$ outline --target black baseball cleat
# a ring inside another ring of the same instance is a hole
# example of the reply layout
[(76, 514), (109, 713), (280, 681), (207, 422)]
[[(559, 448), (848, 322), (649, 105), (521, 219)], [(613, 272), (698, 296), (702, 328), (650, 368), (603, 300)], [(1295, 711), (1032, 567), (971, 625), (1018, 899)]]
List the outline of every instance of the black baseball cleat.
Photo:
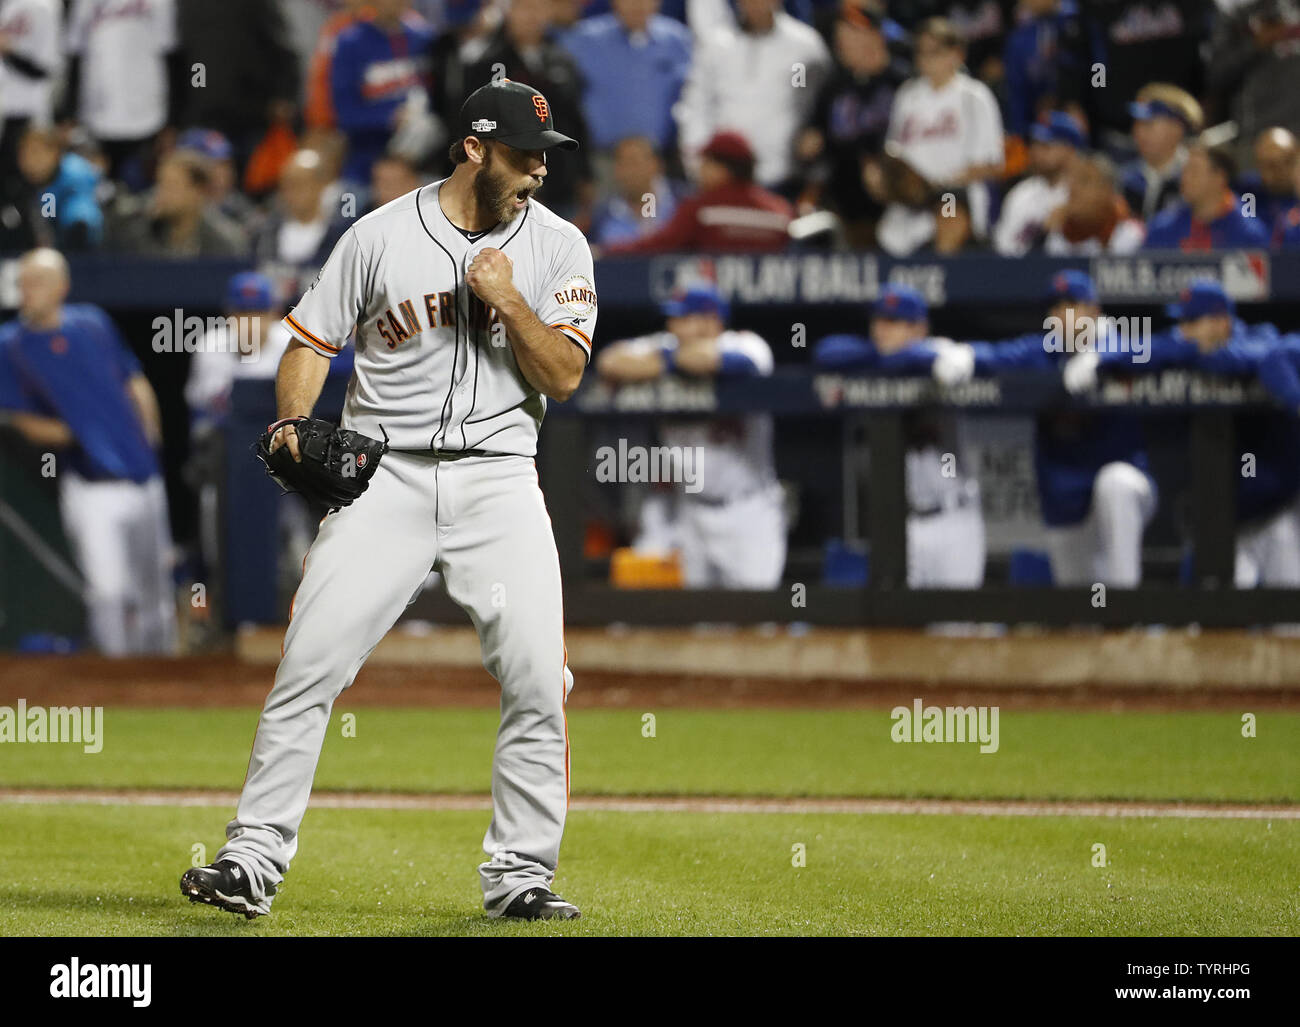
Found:
[(580, 910), (546, 888), (534, 887), (520, 893), (507, 905), (500, 915), (506, 918), (530, 920), (551, 919), (573, 920), (581, 916)]
[(210, 865), (187, 870), (181, 878), (180, 885), (182, 894), (188, 896), (192, 903), (199, 902), (209, 904), (228, 912), (243, 915), (250, 920), (270, 913), (270, 896), (275, 895), (275, 889), (269, 889), (268, 898), (260, 902), (254, 900), (252, 889), (246, 873), (235, 861), (224, 859)]

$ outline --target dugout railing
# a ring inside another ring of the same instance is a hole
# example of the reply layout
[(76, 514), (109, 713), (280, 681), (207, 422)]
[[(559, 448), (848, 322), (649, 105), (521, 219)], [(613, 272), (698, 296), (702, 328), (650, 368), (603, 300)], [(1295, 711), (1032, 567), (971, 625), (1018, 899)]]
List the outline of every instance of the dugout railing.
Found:
[[(542, 433), (538, 464), (564, 573), (566, 622), (577, 625), (616, 623), (682, 625), (704, 622), (917, 626), (938, 622), (984, 622), (1065, 625), (1197, 624), (1223, 627), (1300, 621), (1300, 591), (1272, 589), (1239, 590), (1232, 586), (1236, 528), (1233, 498), (1238, 461), (1232, 432), (1235, 413), (1276, 408), (1256, 384), (1173, 369), (1130, 381), (1105, 379), (1093, 395), (1069, 397), (1056, 374), (1016, 374), (940, 391), (929, 379), (850, 376), (787, 368), (766, 379), (712, 382), (671, 379), (616, 390), (592, 379), (567, 404), (553, 404)], [(1152, 417), (1186, 417), (1190, 426), (1186, 441), (1190, 466), (1190, 543), (1195, 555), (1195, 579), (1190, 585), (1154, 584), (1131, 590), (1108, 589), (1100, 606), (1095, 589), (1033, 588), (993, 585), (976, 590), (914, 590), (906, 587), (904, 456), (903, 416), (918, 405), (947, 408), (967, 414), (1031, 412), (1047, 407), (1137, 411)], [(772, 592), (620, 589), (592, 576), (584, 551), (584, 494), (593, 471), (589, 434), (600, 419), (722, 415), (757, 411), (863, 422), (871, 451), (865, 531), (871, 551), (871, 574), (863, 588), (828, 587), (813, 581), (788, 581)], [(272, 575), (276, 560), (274, 532), (249, 530), (251, 525), (274, 523), (275, 488), (247, 461), (230, 461), (225, 508), (239, 513), (226, 519), (225, 588), (230, 623), (280, 621)], [(270, 383), (245, 383), (237, 393), (230, 440), (236, 446), (258, 430), (272, 400)], [(412, 604), (406, 616), (443, 623), (463, 619), (446, 597), (429, 591)], [(338, 406), (342, 398), (335, 383), (322, 399), (322, 407)]]

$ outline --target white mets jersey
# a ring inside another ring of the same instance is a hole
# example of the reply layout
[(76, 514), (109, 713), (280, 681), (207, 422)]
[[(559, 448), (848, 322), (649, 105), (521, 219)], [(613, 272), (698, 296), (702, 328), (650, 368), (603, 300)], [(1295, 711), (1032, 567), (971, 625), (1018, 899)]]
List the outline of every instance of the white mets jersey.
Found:
[(479, 251), (493, 246), (512, 260), (514, 285), (544, 324), (560, 330), (590, 358), (597, 312), (592, 256), (581, 231), (532, 199), (514, 220), (483, 232), (467, 233), (449, 222), (438, 201), (442, 181), (421, 187), (361, 218), (339, 241), (316, 281), (283, 321), (299, 340), (325, 356), (335, 357), (351, 335), (355, 349), (355, 370), (348, 387), (343, 425), (378, 439), (386, 433), (394, 450), (480, 451), (533, 457), (546, 401), (522, 375), (500, 319), (466, 285), (465, 272)]

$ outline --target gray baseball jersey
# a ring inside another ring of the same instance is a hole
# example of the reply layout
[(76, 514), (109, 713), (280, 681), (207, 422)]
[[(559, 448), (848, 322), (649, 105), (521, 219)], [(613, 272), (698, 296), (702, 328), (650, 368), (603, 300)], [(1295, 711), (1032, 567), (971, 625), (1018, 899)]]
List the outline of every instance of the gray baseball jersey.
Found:
[(443, 215), (437, 182), (395, 200), (357, 222), (341, 239), (318, 279), (284, 322), (303, 343), (331, 357), (352, 337), (357, 356), (344, 411), (347, 426), (377, 438), (386, 430), (393, 448), (381, 461), (364, 497), (325, 518), (305, 563), (275, 684), (263, 709), (241, 798), (220, 856), (244, 868), (257, 911), (265, 913), (293, 858), (332, 704), (424, 583), (431, 568), (440, 571), (448, 593), (469, 615), (481, 639), (484, 665), (501, 685), (501, 720), (492, 767), (493, 816), (482, 845), (489, 858), (479, 868), (485, 910), (496, 916), (523, 890), (553, 882), (567, 809), (569, 757), (565, 702), (573, 681), (564, 644), (561, 577), (554, 539), (532, 459), (546, 402), (522, 375), (502, 325), (465, 284), (465, 271), (479, 250), (492, 245), (512, 259), (514, 283), (536, 314), (589, 354), (597, 310), (590, 252), (581, 232), (532, 200), (511, 223), (469, 238)]
[(543, 322), (563, 332), (590, 357), (597, 307), (591, 252), (580, 231), (534, 200), (512, 221), (471, 239), (448, 220), (437, 200), (442, 181), (412, 191), (360, 219), (340, 240), (318, 278), (284, 322), (300, 340), (326, 356), (336, 356), (345, 339), (353, 337), (357, 359), (344, 410), (344, 425), (378, 439), (381, 424), (395, 450), (482, 450), (533, 457), (546, 400), (524, 379), (498, 317), (465, 285), (465, 272), (479, 250), (494, 246), (513, 260), (515, 286)]

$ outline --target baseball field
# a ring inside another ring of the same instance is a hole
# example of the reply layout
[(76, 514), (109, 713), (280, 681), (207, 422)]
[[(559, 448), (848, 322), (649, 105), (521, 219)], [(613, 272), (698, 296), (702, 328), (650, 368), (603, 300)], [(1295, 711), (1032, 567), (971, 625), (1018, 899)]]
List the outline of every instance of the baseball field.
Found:
[[(102, 706), (102, 725), (94, 745), (13, 740), (0, 748), (0, 935), (176, 935), (1293, 935), (1300, 932), (1300, 711), (1293, 691), (1172, 694), (1097, 690), (1083, 694), (815, 682), (779, 689), (744, 679), (691, 679), (581, 672), (569, 708), (573, 795), (556, 890), (584, 909), (578, 922), (489, 922), (480, 913), (477, 880), (496, 721), (495, 686), (480, 670), (369, 667), (335, 707), (296, 861), (269, 917), (251, 922), (184, 901), (176, 882), (184, 869), (213, 859), (240, 786), (269, 668), (221, 657), (133, 667), (89, 658), (8, 660), (0, 670), (0, 704)], [(969, 725), (965, 739), (952, 738), (953, 723)]]

